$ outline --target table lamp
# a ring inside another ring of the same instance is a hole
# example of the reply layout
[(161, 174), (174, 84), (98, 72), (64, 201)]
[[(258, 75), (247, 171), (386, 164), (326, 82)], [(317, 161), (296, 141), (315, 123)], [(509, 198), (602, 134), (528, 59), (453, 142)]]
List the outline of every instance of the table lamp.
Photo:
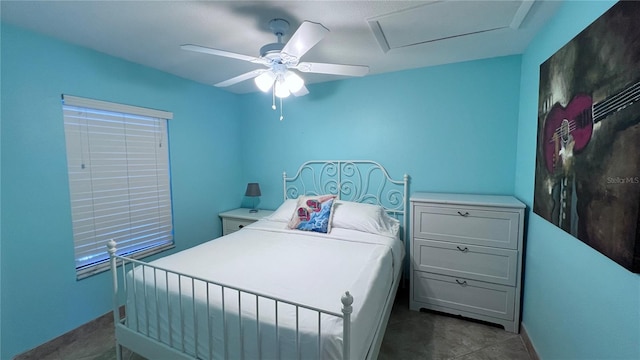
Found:
[(259, 211), (255, 208), (255, 197), (257, 197), (261, 196), (261, 192), (260, 190), (259, 183), (248, 183), (247, 188), (245, 194), (245, 196), (254, 198), (253, 201), (253, 205), (251, 211), (250, 209), (250, 213), (254, 213)]

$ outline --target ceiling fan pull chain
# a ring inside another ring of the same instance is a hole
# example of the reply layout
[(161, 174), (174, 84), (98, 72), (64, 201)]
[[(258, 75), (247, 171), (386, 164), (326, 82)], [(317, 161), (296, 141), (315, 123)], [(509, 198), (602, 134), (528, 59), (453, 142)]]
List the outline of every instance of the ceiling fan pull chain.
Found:
[(280, 98), (280, 120), (281, 122), (284, 118), (283, 115), (283, 111), (282, 98)]
[(276, 110), (275, 97), (275, 82), (272, 88), (272, 109), (275, 110)]

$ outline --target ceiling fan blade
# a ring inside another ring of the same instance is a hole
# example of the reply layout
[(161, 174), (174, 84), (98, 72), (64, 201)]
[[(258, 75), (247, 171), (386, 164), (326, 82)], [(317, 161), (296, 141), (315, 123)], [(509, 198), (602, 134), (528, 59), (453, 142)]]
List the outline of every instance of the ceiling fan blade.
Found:
[(298, 91), (294, 92), (292, 92), (293, 95), (297, 97), (303, 96), (309, 94), (309, 92), (307, 88), (303, 85)]
[(357, 77), (366, 75), (369, 71), (369, 66), (353, 65), (331, 64), (327, 63), (303, 62), (298, 64), (295, 68), (302, 72), (309, 73), (313, 73), (330, 74), (337, 75), (352, 76)]
[(284, 47), (281, 52), (289, 56), (299, 59), (322, 39), (330, 31), (321, 24), (307, 21), (304, 21), (292, 36)]
[(230, 79), (218, 83), (213, 86), (220, 87), (227, 87), (238, 83), (256, 77), (264, 72), (269, 71), (266, 69), (257, 69), (259, 70), (254, 70), (240, 75)]
[(257, 63), (265, 63), (262, 59), (251, 56), (230, 52), (222, 50), (211, 48), (190, 44), (186, 44), (179, 46), (184, 50), (198, 52), (219, 56), (231, 58)]

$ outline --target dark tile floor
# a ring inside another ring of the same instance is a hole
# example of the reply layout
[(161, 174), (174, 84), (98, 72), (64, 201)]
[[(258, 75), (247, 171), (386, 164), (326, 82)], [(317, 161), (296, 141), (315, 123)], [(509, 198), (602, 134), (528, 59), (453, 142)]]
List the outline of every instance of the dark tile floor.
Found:
[(460, 360), (532, 360), (520, 335), (507, 332), (501, 327), (434, 312), (417, 312), (409, 310), (408, 293), (399, 290), (380, 351), (379, 360), (387, 360), (394, 359), (411, 360), (415, 359), (434, 360), (454, 359)]
[[(398, 359), (403, 360), (442, 360), (446, 359), (467, 360), (531, 360), (520, 335), (505, 332), (502, 328), (432, 312), (416, 312), (408, 310), (408, 298), (406, 292), (400, 289), (388, 325), (379, 356), (380, 360)], [(38, 349), (33, 355), (21, 356), (20, 359), (56, 360), (115, 360), (113, 322), (106, 320), (100, 321), (91, 329), (68, 341), (63, 345), (52, 346)], [(123, 360), (144, 360), (143, 358), (124, 349)]]

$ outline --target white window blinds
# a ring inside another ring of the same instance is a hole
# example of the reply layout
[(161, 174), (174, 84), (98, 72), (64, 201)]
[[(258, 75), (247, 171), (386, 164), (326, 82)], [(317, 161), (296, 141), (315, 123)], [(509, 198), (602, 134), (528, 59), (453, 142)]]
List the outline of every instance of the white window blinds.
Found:
[(107, 240), (114, 239), (118, 244), (118, 253), (138, 257), (146, 256), (173, 247), (173, 234), (167, 120), (172, 118), (172, 113), (63, 95), (63, 107), (72, 218), (75, 249), (75, 267), (79, 279), (108, 268)]

